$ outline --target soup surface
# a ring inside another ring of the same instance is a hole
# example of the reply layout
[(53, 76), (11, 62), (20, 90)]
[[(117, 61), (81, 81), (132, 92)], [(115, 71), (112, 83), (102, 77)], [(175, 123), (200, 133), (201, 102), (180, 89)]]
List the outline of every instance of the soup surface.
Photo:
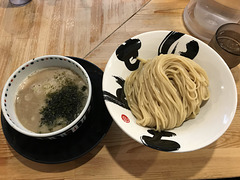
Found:
[(70, 123), (80, 114), (86, 103), (88, 91), (87, 85), (80, 76), (68, 69), (57, 67), (51, 67), (37, 71), (30, 75), (19, 85), (16, 97), (15, 104), (15, 110), (18, 118), (22, 125), (27, 129), (34, 132), (39, 133), (47, 133), (55, 131), (60, 129), (64, 127)]

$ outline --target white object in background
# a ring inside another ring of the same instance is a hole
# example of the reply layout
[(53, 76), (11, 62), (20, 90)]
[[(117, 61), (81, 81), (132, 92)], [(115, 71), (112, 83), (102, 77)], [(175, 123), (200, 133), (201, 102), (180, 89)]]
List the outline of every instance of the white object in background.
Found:
[(185, 7), (183, 17), (186, 28), (195, 36), (200, 39), (208, 43), (211, 39), (215, 33), (218, 28), (219, 27), (224, 24), (229, 23), (237, 23), (240, 19), (240, 1), (238, 0), (190, 0), (189, 4)]
[(22, 5), (24, 5), (30, 2), (32, 0), (9, 0), (11, 4), (19, 6)]

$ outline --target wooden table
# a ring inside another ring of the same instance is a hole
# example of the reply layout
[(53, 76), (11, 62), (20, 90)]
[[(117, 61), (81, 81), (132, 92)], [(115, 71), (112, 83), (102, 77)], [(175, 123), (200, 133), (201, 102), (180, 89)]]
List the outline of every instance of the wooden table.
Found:
[[(123, 42), (133, 36), (143, 32), (155, 30), (172, 30), (190, 34), (183, 25), (182, 13), (189, 0), (111, 0), (34, 0), (22, 7), (14, 7), (6, 0), (0, 0), (0, 87), (1, 91), (7, 79), (16, 68), (25, 62), (35, 57), (50, 54), (55, 54), (81, 57), (92, 62), (104, 70), (106, 64), (113, 51)], [(113, 122), (109, 131), (99, 145), (87, 154), (80, 158), (66, 163), (49, 165), (34, 162), (23, 157), (10, 147), (3, 134), (2, 128), (0, 125), (0, 179), (205, 179), (231, 177), (240, 177), (240, 101), (238, 101), (237, 112), (231, 125), (224, 135), (211, 145), (196, 151), (184, 153), (174, 153), (160, 152), (146, 147), (136, 142), (129, 137)], [(236, 81), (238, 92), (238, 100), (240, 96), (240, 65), (231, 70)]]

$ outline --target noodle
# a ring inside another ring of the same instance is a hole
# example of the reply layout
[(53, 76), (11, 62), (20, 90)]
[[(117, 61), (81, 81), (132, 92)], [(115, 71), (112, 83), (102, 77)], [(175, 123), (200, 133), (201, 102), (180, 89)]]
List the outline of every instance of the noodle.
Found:
[(125, 81), (124, 90), (128, 104), (139, 125), (153, 128), (158, 131), (179, 127), (185, 120), (193, 118), (199, 113), (202, 102), (209, 99), (209, 92), (208, 88), (209, 82), (206, 72), (196, 63), (192, 60), (178, 55), (168, 54), (158, 56), (148, 61), (139, 59), (141, 62), (138, 69), (130, 74)]

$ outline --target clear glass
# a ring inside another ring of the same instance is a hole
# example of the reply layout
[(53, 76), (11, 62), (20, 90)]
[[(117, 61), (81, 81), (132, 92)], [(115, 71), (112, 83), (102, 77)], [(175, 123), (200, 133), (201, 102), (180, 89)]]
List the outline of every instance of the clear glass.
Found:
[(229, 23), (235, 23), (239, 21), (240, 19), (240, 0), (190, 0), (190, 1), (184, 10), (183, 17), (185, 25), (189, 32), (198, 38), (208, 43), (216, 32), (217, 28), (224, 24)]
[(234, 23), (229, 23), (221, 26), (220, 26), (210, 42), (209, 45), (210, 46), (223, 58), (229, 67), (230, 68), (232, 68), (236, 66), (240, 63), (240, 24)]
[(30, 2), (32, 0), (9, 0), (11, 4), (18, 6), (24, 5)]

